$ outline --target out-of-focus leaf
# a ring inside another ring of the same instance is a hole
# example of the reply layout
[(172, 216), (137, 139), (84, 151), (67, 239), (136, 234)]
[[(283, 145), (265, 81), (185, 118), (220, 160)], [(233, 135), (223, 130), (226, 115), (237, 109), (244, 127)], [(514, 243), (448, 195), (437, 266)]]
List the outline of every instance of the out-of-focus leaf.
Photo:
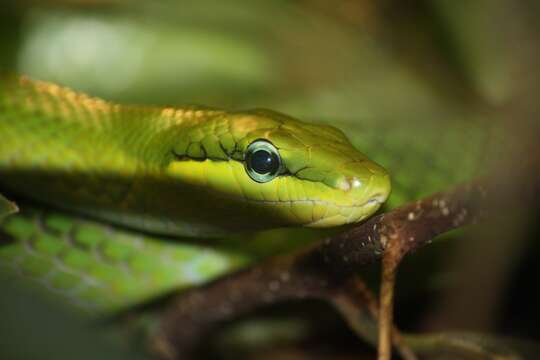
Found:
[(74, 359), (101, 359), (106, 360), (131, 359), (144, 360), (144, 356), (132, 350), (128, 350), (113, 338), (105, 328), (101, 327), (96, 331), (96, 324), (90, 323), (88, 318), (80, 313), (68, 312), (66, 308), (46, 297), (43, 293), (19, 278), (16, 279), (0, 270), (0, 282), (2, 286), (0, 301), (0, 359), (34, 360), (39, 359), (43, 360)]
[(7, 199), (1, 194), (0, 195), (0, 220), (9, 215), (16, 213), (18, 210), (18, 208), (16, 204), (12, 202)]

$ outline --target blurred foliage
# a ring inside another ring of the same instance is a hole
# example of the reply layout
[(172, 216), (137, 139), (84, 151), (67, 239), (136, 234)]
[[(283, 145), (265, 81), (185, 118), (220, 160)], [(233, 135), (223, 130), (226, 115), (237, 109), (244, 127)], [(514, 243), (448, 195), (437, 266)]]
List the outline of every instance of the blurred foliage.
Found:
[(145, 356), (121, 344), (126, 341), (118, 339), (118, 335), (102, 326), (90, 325), (87, 318), (81, 318), (81, 314), (67, 312), (65, 308), (52, 299), (44, 298), (42, 293), (36, 294), (34, 289), (24, 286), (0, 270), (0, 281), (2, 285), (2, 295), (0, 299), (0, 335), (0, 358), (5, 359), (27, 360), (40, 359), (44, 360), (65, 359), (125, 359), (144, 360)]
[[(425, 35), (435, 32), (416, 25), (416, 17), (384, 13), (384, 6), (372, 15), (380, 21), (399, 19), (401, 27), (414, 30), (401, 33), (391, 32), (392, 28), (373, 32), (366, 31), (360, 22), (339, 23), (339, 11), (362, 11), (362, 6), (346, 1), (342, 3), (354, 8), (342, 10), (338, 4), (334, 10), (296, 2), (236, 0), (228, 3), (167, 1), (155, 2), (130, 2), (129, 7), (120, 1), (54, 1), (48, 6), (43, 1), (29, 7), (13, 2), (15, 16), (23, 17), (15, 66), (18, 71), (66, 85), (114, 100), (149, 103), (200, 103), (223, 107), (270, 107), (302, 117), (329, 118), (366, 116), (392, 119), (397, 114), (407, 120), (420, 110), (427, 115), (431, 112), (439, 113), (463, 106), (447, 95), (448, 81), (455, 84), (461, 78), (460, 89), (468, 89), (469, 82), (480, 81), (483, 77), (466, 78), (439, 50), (453, 45), (451, 40), (439, 44)], [(411, 66), (401, 59), (413, 57), (427, 66)], [(438, 6), (423, 6), (404, 7), (413, 14), (417, 7), (435, 12)], [(449, 25), (461, 29), (465, 22), (477, 21), (457, 17), (461, 23)], [(386, 37), (399, 47), (378, 41)], [(449, 7), (447, 15), (462, 9)], [(427, 29), (432, 30), (436, 26), (428, 22)], [(474, 63), (472, 59), (464, 59), (461, 63)], [(476, 45), (489, 45), (479, 41)]]
[(16, 212), (17, 211), (17, 207), (14, 203), (10, 201), (0, 194), (0, 220), (7, 216)]

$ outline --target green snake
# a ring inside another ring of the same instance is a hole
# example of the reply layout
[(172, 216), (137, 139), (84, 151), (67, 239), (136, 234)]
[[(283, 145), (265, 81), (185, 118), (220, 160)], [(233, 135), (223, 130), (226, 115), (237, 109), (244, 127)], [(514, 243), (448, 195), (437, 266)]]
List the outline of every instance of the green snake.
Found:
[(387, 171), (357, 151), (342, 132), (331, 126), (306, 123), (276, 112), (265, 110), (232, 112), (200, 107), (166, 108), (118, 105), (51, 84), (13, 76), (3, 76), (0, 87), (0, 183), (5, 192), (29, 201), (20, 215), (6, 218), (1, 229), (10, 244), (0, 247), (0, 265), (49, 289), (81, 307), (98, 311), (115, 309), (176, 287), (196, 284), (239, 264), (234, 255), (179, 241), (159, 237), (216, 237), (238, 232), (295, 226), (330, 227), (359, 222), (374, 213), (386, 200), (391, 189)]
[[(363, 149), (392, 171), (393, 192), (385, 206), (392, 207), (470, 177), (476, 172), (489, 132), (473, 122), (440, 128), (440, 124), (421, 132), (404, 124), (393, 127), (395, 133), (375, 123), (350, 132), (352, 142), (336, 127), (306, 123), (268, 109), (234, 112), (201, 107), (150, 107), (115, 104), (52, 84), (15, 76), (3, 76), (0, 82), (0, 274), (28, 285), (71, 307), (96, 316), (109, 314), (152, 299), (169, 292), (203, 283), (257, 259), (248, 247), (259, 230), (294, 227), (328, 228), (360, 222), (376, 212), (390, 195), (390, 176), (384, 168), (358, 151), (355, 146)], [(438, 339), (406, 337), (416, 349), (421, 349)], [(220, 246), (237, 240), (231, 234), (248, 232), (239, 238), (245, 251)], [(470, 140), (456, 149), (457, 139)], [(290, 241), (285, 232), (277, 235)], [(277, 234), (270, 235), (271, 243)], [(458, 157), (465, 151), (468, 156)]]

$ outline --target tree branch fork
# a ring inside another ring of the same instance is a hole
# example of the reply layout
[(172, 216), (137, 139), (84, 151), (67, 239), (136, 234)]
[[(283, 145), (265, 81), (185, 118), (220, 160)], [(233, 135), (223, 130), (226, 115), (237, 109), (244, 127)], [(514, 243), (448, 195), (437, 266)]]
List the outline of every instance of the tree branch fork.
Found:
[[(430, 242), (438, 235), (454, 229), (479, 222), (512, 206), (522, 206), (522, 199), (537, 198), (540, 182), (533, 180), (519, 186), (512, 184), (512, 191), (505, 192), (509, 185), (488, 181), (478, 181), (464, 184), (449, 191), (438, 193), (379, 215), (350, 229), (290, 254), (275, 257), (201, 287), (179, 295), (171, 301), (169, 306), (162, 315), (159, 330), (152, 339), (152, 348), (165, 358), (172, 359), (184, 358), (191, 353), (199, 340), (217, 324), (254, 310), (259, 307), (286, 300), (310, 298), (323, 299), (333, 304), (342, 314), (353, 330), (366, 341), (379, 346), (379, 359), (390, 359), (391, 345), (395, 345), (401, 356), (406, 359), (415, 359), (414, 354), (402, 342), (392, 323), (393, 291), (396, 271), (401, 260), (405, 255)], [(359, 268), (382, 258), (383, 267), (379, 310), (374, 297), (356, 276)], [(373, 326), (377, 314), (379, 318), (378, 336)]]

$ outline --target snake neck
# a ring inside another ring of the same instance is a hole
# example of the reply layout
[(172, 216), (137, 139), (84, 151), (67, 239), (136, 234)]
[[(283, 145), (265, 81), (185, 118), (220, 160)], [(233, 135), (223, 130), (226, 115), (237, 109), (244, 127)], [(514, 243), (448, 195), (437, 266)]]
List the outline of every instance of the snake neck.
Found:
[(185, 129), (204, 121), (220, 112), (194, 106), (181, 108), (165, 108), (138, 106), (128, 106), (115, 104), (61, 87), (57, 85), (26, 79), (28, 78), (0, 77), (0, 132), (5, 140), (0, 145), (0, 152), (3, 162), (14, 166), (35, 168), (41, 165), (51, 169), (55, 168), (68, 170), (99, 169), (113, 173), (134, 174), (134, 169), (146, 166), (151, 167), (160, 165), (165, 161), (164, 157), (174, 144), (175, 139)]
[(165, 188), (162, 170), (173, 156), (172, 149), (177, 138), (183, 131), (216, 115), (217, 111), (197, 107), (165, 108), (117, 105), (52, 84), (33, 81), (25, 78), (4, 77), (0, 82), (0, 185), (11, 192), (41, 201), (133, 227), (160, 233), (177, 233), (167, 218), (155, 213), (156, 203), (167, 197), (161, 189)]

